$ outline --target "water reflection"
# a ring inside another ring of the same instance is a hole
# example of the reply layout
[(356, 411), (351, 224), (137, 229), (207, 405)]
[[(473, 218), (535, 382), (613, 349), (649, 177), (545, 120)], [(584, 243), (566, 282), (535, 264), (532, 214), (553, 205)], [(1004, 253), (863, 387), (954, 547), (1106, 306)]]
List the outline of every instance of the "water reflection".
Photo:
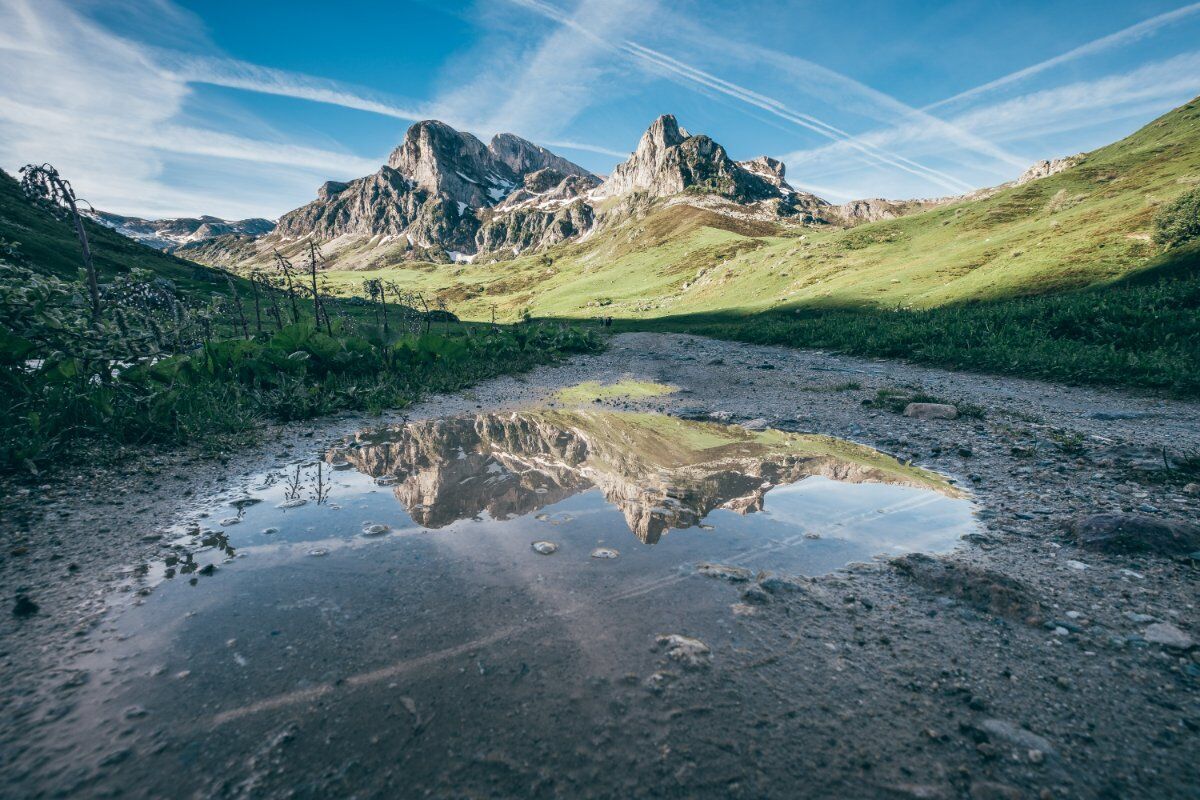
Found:
[(769, 490), (817, 475), (845, 483), (876, 483), (925, 488), (953, 498), (960, 494), (939, 476), (898, 462), (874, 450), (838, 439), (683, 420), (658, 414), (546, 410), (427, 420), (358, 434), (352, 442), (325, 455), (330, 465), (346, 463), (390, 487), (416, 524), (435, 529), (485, 513), (500, 521), (534, 512), (596, 486), (606, 501), (621, 511), (630, 530), (644, 543), (655, 544), (666, 530), (694, 527), (716, 508), (747, 514), (763, 510)]

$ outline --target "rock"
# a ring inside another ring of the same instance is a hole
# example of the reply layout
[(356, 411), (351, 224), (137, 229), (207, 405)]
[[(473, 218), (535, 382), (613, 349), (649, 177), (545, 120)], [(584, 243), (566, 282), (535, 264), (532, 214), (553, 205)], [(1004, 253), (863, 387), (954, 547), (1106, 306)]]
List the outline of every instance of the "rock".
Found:
[(1111, 554), (1148, 553), (1162, 555), (1184, 554), (1200, 548), (1200, 526), (1190, 523), (1166, 520), (1135, 514), (1102, 513), (1080, 517), (1068, 522), (1067, 529), (1075, 543), (1082, 547)]
[(379, 536), (387, 533), (391, 531), (390, 525), (382, 524), (377, 523), (375, 524), (368, 524), (363, 527), (363, 536)]
[(770, 576), (760, 581), (759, 586), (766, 591), (772, 594), (783, 594), (804, 592), (808, 589), (807, 585), (797, 579), (779, 576)]
[(991, 781), (973, 781), (969, 788), (969, 795), (971, 800), (1022, 800), (1025, 796), (1021, 790), (1012, 786)]
[(619, 551), (613, 548), (607, 548), (601, 547), (593, 550), (590, 555), (592, 558), (603, 559), (616, 559), (619, 555)]
[(1161, 622), (1150, 625), (1146, 628), (1142, 635), (1146, 641), (1174, 649), (1186, 650), (1193, 646), (1193, 640), (1189, 635), (1171, 623)]
[(696, 572), (701, 575), (720, 579), (735, 583), (748, 582), (753, 576), (753, 572), (748, 569), (736, 566), (717, 564), (704, 562), (697, 565)]
[(666, 634), (657, 636), (657, 645), (666, 647), (666, 653), (669, 658), (680, 663), (685, 669), (694, 670), (702, 669), (711, 665), (711, 652), (708, 646), (700, 640), (676, 634)]
[(1025, 585), (1015, 579), (995, 571), (954, 561), (934, 558), (924, 554), (914, 553), (892, 560), (891, 564), (896, 570), (912, 579), (917, 584), (938, 594), (956, 599), (979, 610), (999, 616), (1035, 623), (1039, 621), (1042, 614), (1040, 604)]
[(1016, 747), (1028, 751), (1035, 751), (1049, 755), (1054, 755), (1056, 751), (1049, 740), (1011, 722), (999, 719), (992, 718), (983, 720), (978, 728), (991, 738), (998, 739)]
[(754, 605), (765, 605), (771, 601), (771, 594), (760, 586), (756, 585), (752, 585), (742, 591), (741, 597), (746, 603)]
[(1065, 565), (1070, 569), (1078, 571), (1084, 571), (1088, 569), (1088, 565), (1077, 560), (1065, 560)]
[(1083, 154), (1060, 158), (1040, 160), (1031, 165), (1017, 178), (1015, 185), (1020, 186), (1030, 182), (1054, 175), (1079, 163), (1083, 158)]
[(300, 507), (306, 504), (307, 500), (300, 498), (295, 498), (297, 499), (288, 500), (277, 505), (276, 508), (283, 509), (290, 509)]
[(28, 617), (34, 615), (40, 610), (40, 606), (35, 602), (23, 591), (18, 591), (15, 597), (15, 601), (12, 610), (13, 615), (19, 617)]
[(1186, 484), (1183, 488), (1183, 493), (1190, 495), (1200, 495), (1200, 483), (1193, 483), (1195, 482)]
[(399, 483), (399, 479), (394, 475), (381, 475), (375, 479), (375, 484), (379, 486), (391, 486)]
[(311, 557), (320, 557), (327, 556), (330, 551), (326, 548), (313, 548), (307, 551), (307, 555)]
[(226, 527), (236, 525), (241, 523), (241, 519), (236, 517), (231, 517), (220, 520), (220, 526)]
[(261, 503), (262, 499), (248, 496), (243, 496), (231, 501), (230, 505), (240, 510)]
[(275, 534), (279, 532), (279, 528), (275, 527), (267, 527), (263, 529), (262, 528), (261, 533), (265, 535), (271, 535)]
[(544, 555), (548, 555), (557, 551), (558, 545), (552, 542), (546, 541), (534, 541), (531, 546), (536, 553)]
[(741, 427), (747, 430), (754, 431), (761, 431), (767, 429), (770, 423), (767, 419), (760, 417), (741, 423)]
[(913, 418), (927, 420), (953, 420), (958, 418), (958, 409), (952, 405), (936, 403), (910, 403), (904, 409), (903, 416)]

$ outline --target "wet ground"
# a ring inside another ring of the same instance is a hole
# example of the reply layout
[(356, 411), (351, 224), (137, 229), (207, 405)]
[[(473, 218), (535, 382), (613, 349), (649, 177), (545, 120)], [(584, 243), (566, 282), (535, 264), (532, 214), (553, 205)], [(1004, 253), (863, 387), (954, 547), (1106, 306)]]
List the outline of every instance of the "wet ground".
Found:
[[(143, 544), (145, 559), (113, 558), (98, 544), (95, 562), (40, 552), (13, 554), (37, 527), (15, 540), (0, 575), (20, 579), (40, 609), (4, 622), (5, 718), (0, 741), (6, 796), (259, 797), (1195, 797), (1197, 712), (1195, 648), (1161, 646), (1139, 634), (1156, 621), (1195, 631), (1195, 567), (1185, 559), (1105, 556), (1075, 550), (1055, 531), (1065, 517), (1085, 510), (1151, 506), (1163, 519), (1195, 515), (1194, 495), (1137, 467), (1158, 432), (1135, 443), (1112, 433), (1160, 427), (1177, 443), (1200, 437), (1187, 406), (1106, 395), (1085, 398), (1117, 419), (1055, 420), (1054, 430), (1108, 426), (1067, 451), (1047, 443), (1033, 458), (1013, 451), (1049, 437), (1013, 381), (981, 419), (923, 422), (863, 407), (877, 363), (813, 357), (808, 380), (758, 369), (781, 352), (677, 337), (617, 342), (673, 344), (641, 366), (628, 350), (512, 383), (516, 410), (473, 409), (483, 391), (426, 407), (453, 414), (367, 427), (352, 419), (326, 425), (327, 435), (281, 440), (280, 451), (234, 474), (206, 473), (210, 488), (194, 499), (158, 499), (152, 525), (118, 506), (100, 515)], [(580, 377), (669, 379), (683, 391), (665, 398), (576, 409), (529, 408)], [(69, 576), (63, 587), (92, 587), (73, 610), (54, 605), (48, 584), (34, 584), (28, 556)], [(743, 404), (695, 380), (719, 374), (754, 386)], [(859, 370), (860, 390), (822, 390), (828, 369)], [(948, 577), (912, 555), (892, 568), (886, 559), (914, 551), (947, 555)], [(61, 516), (55, 533), (83, 533), (69, 514)], [(705, 363), (735, 354), (750, 359), (746, 366)], [(971, 379), (925, 371), (929, 383)], [(875, 444), (896, 458), (825, 433)]]

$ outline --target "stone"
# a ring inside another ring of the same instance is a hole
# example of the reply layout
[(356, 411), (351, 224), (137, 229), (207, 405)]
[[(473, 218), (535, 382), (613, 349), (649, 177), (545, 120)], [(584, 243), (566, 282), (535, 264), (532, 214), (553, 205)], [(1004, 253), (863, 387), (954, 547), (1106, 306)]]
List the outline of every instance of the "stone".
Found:
[(807, 585), (797, 579), (779, 576), (770, 576), (760, 581), (759, 586), (766, 591), (772, 594), (783, 594), (804, 592), (808, 589)]
[(1016, 747), (1028, 751), (1036, 751), (1052, 756), (1056, 751), (1049, 740), (1009, 721), (992, 718), (983, 720), (979, 725), (979, 729), (992, 738), (998, 739)]
[(391, 531), (390, 525), (376, 523), (374, 524), (368, 524), (363, 527), (363, 536), (379, 536), (387, 533)]
[(544, 555), (550, 555), (557, 551), (558, 545), (552, 542), (546, 541), (536, 541), (531, 544), (532, 549), (537, 553)]
[(711, 650), (705, 643), (697, 639), (677, 634), (664, 634), (658, 636), (656, 640), (658, 645), (666, 648), (666, 654), (670, 659), (680, 663), (685, 669), (692, 670), (702, 669), (711, 665)]
[(1127, 554), (1144, 553), (1162, 555), (1184, 554), (1200, 548), (1200, 526), (1191, 523), (1167, 520), (1136, 514), (1102, 513), (1079, 517), (1069, 522), (1066, 527), (1074, 542), (1081, 547), (1111, 554)]
[(236, 517), (231, 517), (220, 520), (220, 526), (226, 527), (236, 525), (241, 523), (241, 519)]
[(765, 605), (771, 601), (771, 594), (758, 585), (751, 585), (742, 591), (741, 596), (746, 603), (756, 605)]
[(320, 557), (327, 556), (330, 551), (326, 548), (321, 548), (313, 548), (307, 551), (307, 555), (311, 557)]
[(969, 791), (970, 800), (1022, 800), (1025, 796), (1021, 790), (1009, 785), (991, 781), (974, 781), (970, 784)]
[(913, 580), (917, 584), (937, 594), (958, 600), (979, 610), (998, 616), (1022, 620), (1036, 624), (1042, 616), (1041, 605), (1025, 585), (1015, 579), (995, 571), (951, 560), (934, 558), (925, 554), (913, 553), (891, 560), (891, 564), (897, 571)]
[(19, 617), (28, 617), (34, 615), (40, 610), (40, 606), (35, 602), (24, 592), (17, 592), (12, 610), (13, 615)]
[(603, 559), (616, 559), (619, 555), (619, 551), (614, 548), (609, 548), (601, 547), (593, 550), (590, 555), (592, 558)]
[(906, 417), (925, 420), (953, 420), (958, 418), (958, 409), (952, 405), (936, 403), (909, 403), (905, 408), (903, 414)]
[(1193, 640), (1189, 635), (1171, 623), (1159, 622), (1151, 625), (1146, 628), (1142, 635), (1145, 640), (1149, 642), (1162, 645), (1168, 648), (1186, 650), (1193, 646)]
[(720, 579), (735, 583), (748, 582), (753, 576), (753, 572), (746, 568), (734, 566), (704, 562), (697, 565), (696, 572), (701, 575)]
[(289, 509), (301, 507), (307, 503), (307, 499), (299, 498), (288, 500), (277, 505), (276, 508), (283, 509)]

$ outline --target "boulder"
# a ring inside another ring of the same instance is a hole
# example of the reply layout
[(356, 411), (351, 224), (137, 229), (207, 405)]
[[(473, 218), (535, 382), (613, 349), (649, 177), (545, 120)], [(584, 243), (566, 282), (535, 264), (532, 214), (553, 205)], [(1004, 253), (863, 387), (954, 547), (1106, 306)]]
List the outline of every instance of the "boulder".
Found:
[(907, 404), (902, 415), (912, 418), (928, 420), (952, 420), (958, 418), (958, 409), (952, 405), (936, 403), (925, 403), (916, 402)]
[(1070, 521), (1067, 527), (1076, 544), (1084, 548), (1112, 554), (1124, 554), (1145, 553), (1163, 555), (1182, 555), (1200, 549), (1200, 526), (1184, 522), (1164, 520), (1149, 516), (1134, 514), (1104, 513), (1083, 516)]
[(935, 593), (955, 599), (979, 610), (998, 616), (1022, 620), (1035, 625), (1041, 619), (1041, 605), (1025, 585), (1015, 579), (995, 571), (958, 562), (936, 558), (920, 553), (913, 553), (894, 559), (891, 563), (894, 568), (917, 584)]

